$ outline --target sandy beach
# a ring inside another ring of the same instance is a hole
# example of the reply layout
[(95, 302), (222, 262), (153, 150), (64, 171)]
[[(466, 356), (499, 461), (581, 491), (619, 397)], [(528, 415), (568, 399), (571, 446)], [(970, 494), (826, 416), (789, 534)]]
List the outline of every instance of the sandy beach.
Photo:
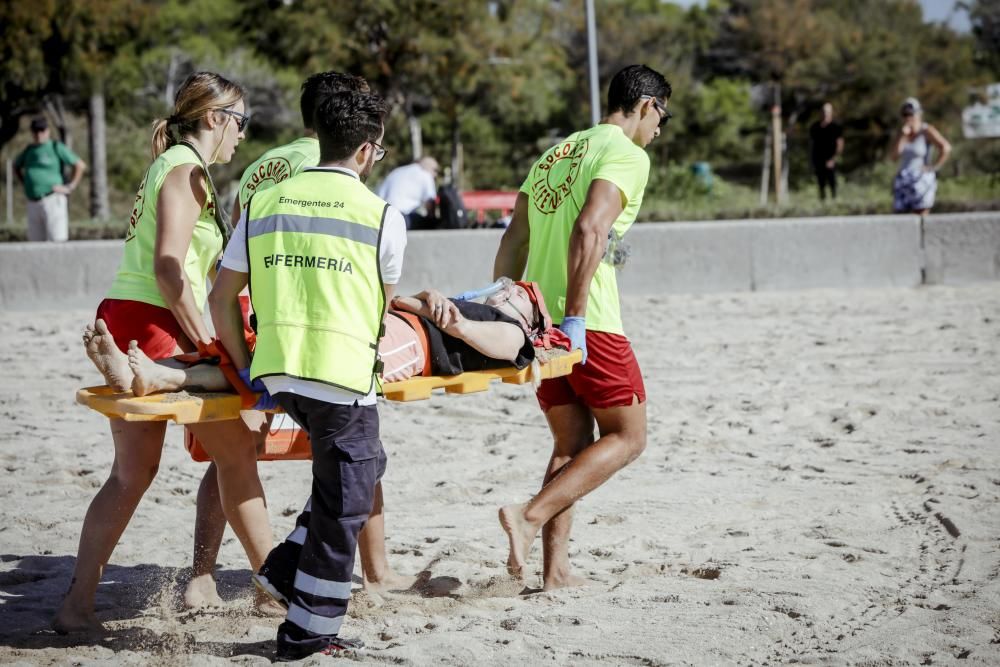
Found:
[[(357, 588), (343, 633), (364, 639), (369, 650), (349, 659), (372, 664), (524, 665), (825, 664), (840, 665), (1000, 665), (1000, 283), (980, 286), (624, 298), (625, 320), (647, 382), (649, 445), (641, 459), (577, 505), (571, 554), (579, 573), (593, 582), (586, 587), (552, 593), (524, 592), (505, 575), (506, 541), (496, 519), (497, 506), (527, 499), (538, 487), (549, 452), (548, 432), (530, 387), (496, 385), (489, 393), (382, 405), (383, 441), (391, 461), (385, 478), (389, 557), (398, 571), (423, 577), (425, 592), (372, 596)], [(1, 405), (4, 426), (0, 436), (0, 663), (32, 665), (193, 665), (270, 663), (278, 621), (250, 614), (249, 566), (235, 537), (228, 531), (217, 575), (226, 610), (196, 613), (182, 610), (178, 596), (190, 563), (195, 495), (204, 464), (192, 462), (181, 445), (183, 428), (171, 426), (159, 473), (112, 557), (96, 601), (108, 631), (96, 636), (61, 637), (46, 630), (70, 578), (84, 510), (110, 470), (112, 448), (106, 419), (73, 403), (75, 390), (100, 379), (83, 352), (79, 337), (95, 303), (73, 312), (7, 313), (0, 323)], [(288, 531), (309, 490), (308, 462), (261, 463), (276, 540)], [(527, 584), (540, 587), (541, 549), (536, 541)]]

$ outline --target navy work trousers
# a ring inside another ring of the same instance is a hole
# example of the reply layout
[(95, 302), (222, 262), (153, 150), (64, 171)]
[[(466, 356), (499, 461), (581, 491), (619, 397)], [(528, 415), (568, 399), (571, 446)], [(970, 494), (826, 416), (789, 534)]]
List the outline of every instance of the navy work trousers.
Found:
[(377, 406), (340, 405), (282, 392), (275, 396), (279, 404), (310, 436), (313, 459), (312, 494), (292, 534), (269, 554), (260, 572), (288, 600), (288, 615), (277, 631), (277, 655), (285, 659), (297, 659), (323, 650), (338, 634), (348, 606), (358, 536), (373, 507), (375, 485), (385, 468), (386, 458), (379, 437)]

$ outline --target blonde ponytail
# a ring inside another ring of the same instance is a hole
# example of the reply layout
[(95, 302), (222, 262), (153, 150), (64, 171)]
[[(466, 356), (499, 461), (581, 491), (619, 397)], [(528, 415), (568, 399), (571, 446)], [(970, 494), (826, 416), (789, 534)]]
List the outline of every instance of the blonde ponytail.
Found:
[[(176, 92), (173, 111), (168, 118), (154, 120), (151, 146), (154, 159), (179, 141), (180, 137), (197, 132), (202, 119), (210, 112), (232, 107), (245, 97), (245, 91), (240, 85), (212, 72), (196, 72), (188, 77)], [(172, 126), (176, 128), (176, 133), (170, 130)]]
[(156, 158), (170, 147), (177, 142), (170, 131), (169, 124), (169, 119), (156, 119), (153, 123), (153, 132), (151, 144), (153, 158)]

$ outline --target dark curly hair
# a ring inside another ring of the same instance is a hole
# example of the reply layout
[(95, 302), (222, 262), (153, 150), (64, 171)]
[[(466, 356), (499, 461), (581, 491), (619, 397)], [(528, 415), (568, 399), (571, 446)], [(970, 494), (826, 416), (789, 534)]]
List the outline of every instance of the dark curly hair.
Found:
[(370, 90), (368, 83), (363, 77), (334, 71), (328, 71), (311, 75), (303, 83), (301, 87), (300, 108), (304, 127), (308, 130), (314, 129), (314, 115), (318, 105), (330, 95), (347, 90), (366, 92)]
[(366, 142), (377, 140), (383, 130), (385, 117), (389, 109), (387, 104), (377, 93), (346, 90), (331, 95), (320, 103), (315, 114), (315, 128), (319, 139), (322, 162), (340, 161), (349, 157)]

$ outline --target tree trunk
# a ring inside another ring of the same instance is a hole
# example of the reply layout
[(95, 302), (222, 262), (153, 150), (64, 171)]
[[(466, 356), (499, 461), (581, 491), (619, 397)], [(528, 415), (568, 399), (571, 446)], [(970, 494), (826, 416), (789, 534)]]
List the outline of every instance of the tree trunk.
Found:
[(422, 138), (422, 130), (419, 118), (414, 114), (408, 112), (407, 119), (411, 142), (412, 159), (415, 161), (423, 157)]
[(99, 89), (90, 95), (88, 110), (89, 132), (89, 145), (91, 162), (90, 167), (90, 213), (92, 217), (104, 220), (110, 218), (109, 198), (107, 176), (105, 101), (103, 91)]
[(771, 146), (772, 138), (770, 126), (765, 131), (760, 188), (760, 197), (759, 202), (761, 206), (766, 206), (768, 202), (769, 191), (771, 156)]
[(175, 89), (174, 79), (175, 79), (179, 63), (179, 58), (176, 50), (171, 50), (170, 59), (168, 65), (165, 88), (164, 89), (164, 101), (168, 109), (172, 110), (174, 105)]
[(43, 104), (53, 118), (55, 122), (59, 140), (72, 150), (73, 146), (73, 138), (67, 126), (64, 107), (62, 97), (59, 93), (44, 97)]
[(463, 154), (461, 140), (459, 119), (457, 117), (452, 120), (452, 153), (451, 158), (452, 178), (452, 182), (457, 191), (461, 191), (463, 184), (462, 172), (463, 168)]

